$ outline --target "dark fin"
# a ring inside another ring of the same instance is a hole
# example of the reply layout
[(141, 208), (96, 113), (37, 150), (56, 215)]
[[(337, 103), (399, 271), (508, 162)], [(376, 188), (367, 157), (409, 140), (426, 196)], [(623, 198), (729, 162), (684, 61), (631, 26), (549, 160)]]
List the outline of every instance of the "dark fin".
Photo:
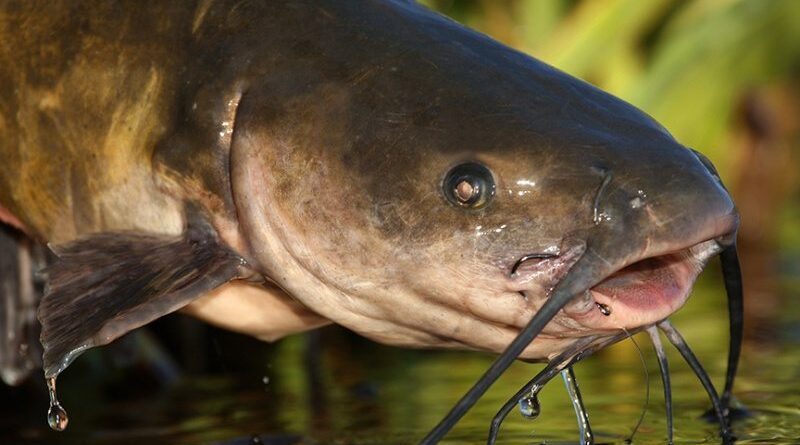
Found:
[(41, 296), (41, 285), (35, 282), (35, 274), (43, 258), (41, 246), (36, 245), (22, 233), (11, 227), (0, 224), (0, 375), (6, 384), (16, 385), (22, 382), (32, 371), (40, 366), (41, 349), (38, 338), (39, 326), (36, 317), (36, 307)]
[(42, 325), (41, 342), (44, 348), (43, 363), (46, 378), (56, 377), (79, 355), (88, 348), (107, 344), (119, 337), (154, 320), (179, 309), (211, 290), (241, 276), (245, 265), (243, 259), (220, 244), (213, 229), (203, 223), (189, 228), (183, 236), (174, 236), (126, 232), (97, 234), (53, 249), (58, 257), (55, 263), (47, 269), (48, 283), (38, 314)]

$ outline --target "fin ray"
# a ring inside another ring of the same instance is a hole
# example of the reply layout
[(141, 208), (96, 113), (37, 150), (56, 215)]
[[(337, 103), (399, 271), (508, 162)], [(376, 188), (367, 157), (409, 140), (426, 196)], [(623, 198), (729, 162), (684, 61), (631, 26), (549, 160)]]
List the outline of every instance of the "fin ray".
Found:
[(86, 349), (107, 344), (130, 331), (181, 308), (210, 290), (241, 276), (244, 260), (217, 242), (216, 235), (209, 227), (189, 229), (183, 236), (174, 236), (128, 232), (100, 233), (53, 249), (58, 257), (57, 261), (47, 269), (48, 283), (39, 310), (39, 318), (42, 324), (41, 342), (44, 348), (43, 360), (46, 377), (55, 377)]

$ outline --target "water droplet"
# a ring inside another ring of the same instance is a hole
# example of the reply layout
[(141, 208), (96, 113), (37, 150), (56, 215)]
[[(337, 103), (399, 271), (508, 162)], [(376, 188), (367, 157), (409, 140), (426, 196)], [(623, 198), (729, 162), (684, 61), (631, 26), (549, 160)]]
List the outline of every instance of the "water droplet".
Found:
[(250, 441), (250, 445), (262, 445), (263, 443), (262, 441), (258, 435), (253, 435), (255, 436), (252, 436)]
[(47, 378), (47, 384), (50, 401), (47, 417), (50, 428), (56, 431), (63, 431), (66, 429), (69, 422), (68, 416), (66, 410), (61, 405), (57, 397), (56, 386), (56, 377)]
[(538, 398), (537, 392), (532, 391), (531, 394), (520, 399), (518, 403), (521, 415), (528, 419), (534, 419), (538, 417), (540, 413), (540, 404)]
[(262, 382), (264, 385), (268, 385), (270, 381), (270, 378), (267, 376), (263, 376), (262, 378)]
[(57, 404), (51, 404), (48, 410), (48, 423), (51, 429), (58, 431), (64, 431), (67, 426), (69, 421), (67, 413), (64, 409), (60, 404), (56, 403)]
[(604, 304), (600, 303), (596, 303), (597, 306), (601, 313), (605, 316), (610, 316), (612, 312), (611, 308), (608, 306)]

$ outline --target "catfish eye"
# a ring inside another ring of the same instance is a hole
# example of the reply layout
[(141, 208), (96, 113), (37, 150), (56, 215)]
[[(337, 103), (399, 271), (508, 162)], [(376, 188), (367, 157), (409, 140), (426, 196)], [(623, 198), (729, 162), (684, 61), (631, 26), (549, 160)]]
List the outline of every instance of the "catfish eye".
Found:
[(485, 206), (495, 194), (495, 186), (492, 173), (483, 165), (475, 162), (468, 162), (456, 166), (449, 171), (446, 175), (443, 182), (443, 191), (449, 202), (457, 206), (476, 209)]

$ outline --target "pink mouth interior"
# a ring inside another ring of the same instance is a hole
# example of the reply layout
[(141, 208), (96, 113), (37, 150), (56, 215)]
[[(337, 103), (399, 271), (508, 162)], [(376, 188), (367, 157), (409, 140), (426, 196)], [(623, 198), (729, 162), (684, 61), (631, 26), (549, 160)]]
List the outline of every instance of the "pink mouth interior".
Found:
[(688, 250), (641, 260), (618, 271), (590, 289), (595, 302), (608, 306), (612, 310), (607, 322), (616, 326), (635, 327), (656, 322), (668, 316), (684, 304), (689, 295), (691, 286), (700, 271), (694, 264)]

